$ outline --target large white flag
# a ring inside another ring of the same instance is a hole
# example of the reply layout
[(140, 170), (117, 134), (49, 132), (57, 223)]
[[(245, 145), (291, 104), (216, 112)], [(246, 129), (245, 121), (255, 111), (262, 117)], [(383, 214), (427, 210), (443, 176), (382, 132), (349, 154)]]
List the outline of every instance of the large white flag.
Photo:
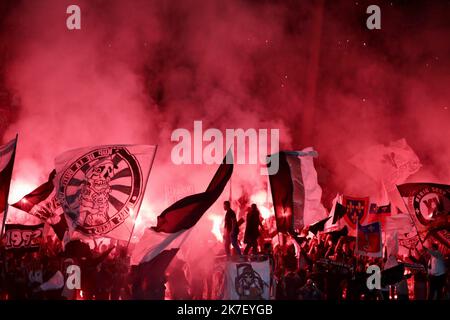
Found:
[(79, 236), (98, 237), (108, 237), (123, 240), (129, 240), (133, 225), (143, 198), (148, 178), (156, 151), (156, 146), (148, 145), (107, 145), (82, 148), (69, 151), (62, 154), (55, 159), (55, 167), (56, 171), (55, 184), (56, 196), (64, 211), (72, 239)]
[(420, 160), (412, 148), (408, 144), (405, 138), (392, 142), (387, 146), (380, 144), (372, 146), (356, 154), (349, 162), (355, 166), (376, 181), (384, 182), (387, 192), (395, 190), (395, 186), (398, 184), (404, 183), (409, 176), (419, 171), (422, 166)]

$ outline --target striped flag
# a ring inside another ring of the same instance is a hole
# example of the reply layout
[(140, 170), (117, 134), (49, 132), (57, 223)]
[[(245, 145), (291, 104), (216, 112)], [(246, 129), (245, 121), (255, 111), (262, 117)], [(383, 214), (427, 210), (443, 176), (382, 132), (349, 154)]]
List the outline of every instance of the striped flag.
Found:
[(167, 249), (180, 247), (189, 234), (190, 230), (200, 219), (203, 215), (217, 200), (222, 193), (232, 174), (233, 170), (233, 166), (232, 161), (225, 160), (232, 153), (229, 153), (224, 159), (206, 190), (202, 193), (191, 195), (176, 202), (163, 211), (158, 217), (156, 226), (145, 230), (144, 234), (134, 249), (132, 254), (131, 263), (135, 265), (147, 262), (151, 260)]
[(54, 169), (50, 174), (48, 180), (44, 183), (25, 196), (17, 202), (11, 205), (13, 207), (26, 212), (33, 216), (38, 218), (45, 223), (49, 223), (59, 240), (63, 240), (68, 231), (68, 226), (61, 206), (55, 195), (55, 190), (53, 181), (57, 172)]
[(5, 226), (7, 211), (10, 186), (12, 176), (15, 157), (17, 141), (17, 137), (6, 144), (0, 147), (0, 217), (2, 222), (1, 229), (1, 235), (3, 235), (3, 231)]
[(305, 150), (290, 152), (284, 151), (269, 157), (279, 156), (279, 169), (277, 173), (269, 176), (271, 190), (278, 231), (284, 233), (294, 233), (327, 217), (328, 213), (321, 203), (322, 191), (317, 178), (317, 173), (314, 167), (313, 158), (318, 156), (317, 152), (310, 148), (303, 149)]
[(418, 232), (417, 235), (420, 241), (424, 241), (426, 237), (432, 237), (450, 250), (450, 185), (431, 183), (409, 183), (396, 186), (408, 210), (412, 220)]

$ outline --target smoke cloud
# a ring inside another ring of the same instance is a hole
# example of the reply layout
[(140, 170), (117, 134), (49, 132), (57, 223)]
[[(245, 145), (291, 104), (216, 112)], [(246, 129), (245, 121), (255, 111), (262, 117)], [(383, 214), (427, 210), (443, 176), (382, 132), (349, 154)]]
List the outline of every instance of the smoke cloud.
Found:
[[(369, 31), (365, 26), (367, 1), (337, 3), (328, 1), (206, 1), (194, 0), (178, 1), (60, 0), (24, 1), (8, 0), (1, 6), (2, 90), (10, 97), (3, 109), (1, 132), (5, 141), (20, 133), (15, 173), (15, 181), (27, 181), (30, 189), (43, 182), (53, 167), (54, 156), (68, 149), (88, 145), (116, 143), (158, 144), (159, 148), (149, 182), (143, 220), (149, 222), (167, 205), (164, 200), (166, 187), (192, 185), (197, 193), (204, 190), (217, 167), (193, 165), (177, 167), (170, 162), (171, 132), (178, 128), (192, 129), (194, 120), (202, 120), (204, 128), (280, 128), (281, 149), (299, 149), (312, 145), (319, 153), (317, 164), (326, 206), (337, 191), (364, 196), (376, 190), (375, 183), (348, 163), (348, 159), (362, 149), (373, 144), (390, 142), (405, 137), (423, 163), (423, 169), (410, 179), (450, 183), (449, 107), (450, 31), (446, 15), (449, 8), (448, 2), (402, 1), (382, 1), (382, 30)], [(241, 188), (252, 194), (263, 188), (267, 178), (259, 176), (259, 168), (242, 166), (236, 168), (233, 178), (233, 193), (236, 198), (241, 195)], [(314, 53), (318, 54), (316, 93), (313, 98), (314, 116), (309, 124), (313, 137), (306, 142), (303, 135), (305, 103), (313, 70), (310, 65)], [(72, 4), (79, 5), (82, 13), (81, 30), (69, 31), (66, 27), (66, 7)], [(321, 33), (317, 29), (317, 11), (322, 3)], [(319, 41), (318, 52), (314, 52), (313, 41)], [(207, 227), (196, 229), (207, 230), (212, 222), (204, 220)], [(220, 214), (220, 205), (213, 209)]]

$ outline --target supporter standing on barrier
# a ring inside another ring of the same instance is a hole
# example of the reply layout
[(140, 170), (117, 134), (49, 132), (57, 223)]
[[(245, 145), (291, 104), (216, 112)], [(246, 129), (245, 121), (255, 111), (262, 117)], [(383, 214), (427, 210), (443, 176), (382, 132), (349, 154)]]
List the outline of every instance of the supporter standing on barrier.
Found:
[(231, 208), (229, 201), (224, 201), (224, 209), (226, 212), (225, 216), (224, 235), (224, 243), (226, 255), (230, 257), (230, 244), (233, 246), (237, 254), (241, 256), (241, 252), (238, 241), (239, 229), (237, 221), (236, 214)]

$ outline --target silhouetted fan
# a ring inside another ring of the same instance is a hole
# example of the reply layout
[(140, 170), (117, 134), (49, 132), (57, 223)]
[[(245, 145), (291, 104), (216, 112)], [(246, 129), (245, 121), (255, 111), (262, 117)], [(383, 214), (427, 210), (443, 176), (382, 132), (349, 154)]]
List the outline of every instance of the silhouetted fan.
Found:
[(399, 282), (405, 278), (404, 274), (405, 268), (404, 264), (400, 264), (396, 266), (382, 271), (381, 274), (381, 283), (383, 287), (389, 285), (393, 285)]
[(87, 258), (91, 258), (92, 254), (90, 248), (88, 244), (83, 242), (80, 240), (72, 240), (66, 244), (64, 252), (64, 256), (69, 257), (76, 258), (80, 259), (84, 257)]
[(348, 236), (348, 230), (347, 226), (344, 226), (341, 230), (333, 231), (328, 233), (332, 236), (333, 241), (337, 241), (341, 236)]

